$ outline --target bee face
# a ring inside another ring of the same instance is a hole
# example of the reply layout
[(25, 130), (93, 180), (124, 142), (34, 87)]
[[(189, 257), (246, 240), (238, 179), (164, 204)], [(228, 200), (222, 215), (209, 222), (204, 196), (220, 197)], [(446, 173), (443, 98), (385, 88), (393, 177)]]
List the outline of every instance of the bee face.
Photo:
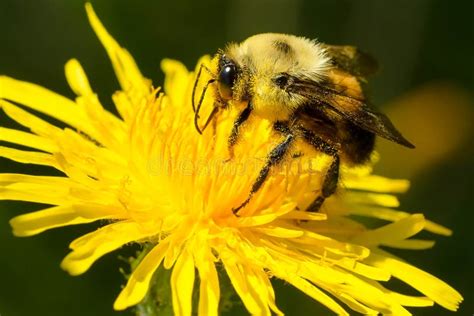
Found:
[(307, 39), (290, 35), (269, 33), (252, 36), (240, 44), (231, 44), (220, 54), (215, 57), (219, 59), (218, 89), (220, 96), (225, 102), (232, 100), (237, 104), (242, 104), (251, 100), (255, 114), (269, 120), (284, 119), (306, 99), (296, 90), (291, 88), (296, 78), (320, 81), (324, 79), (326, 71), (330, 67), (329, 59), (320, 45)]

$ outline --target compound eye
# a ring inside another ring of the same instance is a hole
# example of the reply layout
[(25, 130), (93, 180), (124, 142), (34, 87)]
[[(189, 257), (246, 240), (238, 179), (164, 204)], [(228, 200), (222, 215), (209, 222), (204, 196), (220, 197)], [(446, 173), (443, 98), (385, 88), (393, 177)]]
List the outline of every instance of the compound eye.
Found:
[(273, 81), (279, 88), (283, 89), (287, 89), (286, 88), (293, 83), (293, 79), (286, 73), (279, 73), (275, 78), (274, 76)]
[(232, 88), (237, 77), (237, 69), (235, 65), (236, 64), (229, 63), (224, 65), (223, 65), (219, 74), (218, 86), (220, 95), (223, 99), (228, 100), (232, 99)]

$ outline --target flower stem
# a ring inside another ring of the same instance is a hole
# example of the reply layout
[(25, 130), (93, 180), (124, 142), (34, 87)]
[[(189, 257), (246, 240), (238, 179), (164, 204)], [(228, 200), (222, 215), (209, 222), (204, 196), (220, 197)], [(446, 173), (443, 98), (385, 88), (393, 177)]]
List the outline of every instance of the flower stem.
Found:
[[(135, 312), (136, 316), (173, 316), (172, 299), (171, 288), (170, 284), (171, 270), (167, 270), (161, 266), (160, 266), (153, 275), (148, 292), (144, 299), (135, 307)], [(148, 244), (131, 263), (132, 272), (145, 256), (153, 247), (155, 245)]]
[(220, 294), (219, 311), (219, 315), (223, 314), (222, 313), (231, 311), (234, 306), (239, 304), (236, 300), (238, 297), (233, 286), (232, 285), (223, 267), (219, 265), (218, 270), (219, 276)]
[[(145, 297), (135, 308), (135, 316), (170, 316), (174, 315), (173, 311), (171, 285), (170, 279), (172, 269), (168, 270), (161, 265), (154, 274), (150, 282), (150, 286), (148, 292)], [(219, 314), (230, 311), (235, 304), (236, 293), (225, 271), (222, 267), (218, 267), (220, 290)], [(145, 256), (155, 245), (147, 244), (134, 260), (130, 262), (131, 269), (134, 270)], [(193, 296), (193, 311), (197, 311), (199, 298), (199, 279), (197, 279), (194, 285)]]
[(160, 266), (155, 273), (151, 281), (149, 290), (143, 301), (136, 306), (136, 316), (172, 316), (173, 314), (170, 280), (171, 270), (167, 270)]

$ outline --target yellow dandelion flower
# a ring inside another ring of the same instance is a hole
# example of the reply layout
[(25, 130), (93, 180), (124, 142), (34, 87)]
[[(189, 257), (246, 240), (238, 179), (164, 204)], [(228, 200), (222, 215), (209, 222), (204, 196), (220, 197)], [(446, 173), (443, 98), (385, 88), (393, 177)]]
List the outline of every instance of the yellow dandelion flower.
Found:
[[(455, 311), (462, 300), (461, 295), (441, 280), (382, 250), (380, 246), (410, 249), (424, 249), (433, 246), (433, 241), (410, 238), (422, 230), (449, 236), (449, 230), (425, 219), (422, 214), (411, 214), (393, 209), (400, 205), (395, 195), (408, 189), (408, 181), (389, 179), (371, 174), (370, 167), (342, 168), (343, 189), (327, 200), (321, 213), (300, 212), (314, 197), (314, 189), (320, 185), (326, 157), (312, 153), (312, 158), (296, 158), (284, 167), (274, 171), (263, 187), (237, 217), (230, 210), (245, 199), (263, 161), (273, 138), (266, 122), (254, 122), (236, 149), (235, 159), (228, 161), (227, 139), (234, 113), (223, 113), (215, 130), (209, 129), (200, 137), (194, 130), (190, 95), (196, 76), (177, 61), (164, 60), (162, 66), (166, 76), (163, 93), (143, 77), (131, 55), (109, 35), (89, 5), (87, 11), (92, 26), (110, 57), (121, 88), (112, 98), (121, 117), (114, 116), (101, 105), (78, 61), (73, 59), (66, 64), (66, 77), (77, 98), (70, 100), (38, 85), (0, 76), (0, 106), (7, 116), (30, 130), (30, 132), (0, 127), (0, 141), (28, 147), (28, 150), (1, 146), (0, 156), (22, 163), (49, 166), (61, 171), (65, 176), (37, 176), (22, 174), (0, 174), (0, 199), (36, 202), (51, 205), (45, 209), (12, 218), (11, 223), (16, 236), (31, 236), (53, 228), (105, 220), (103, 227), (71, 242), (71, 250), (60, 266), (73, 275), (83, 274), (100, 257), (132, 242), (146, 242), (154, 245), (135, 268), (114, 304), (115, 309), (122, 310), (139, 303), (146, 295), (154, 272), (161, 266), (171, 270), (172, 309), (176, 315), (191, 315), (194, 283), (199, 282), (198, 315), (217, 315), (220, 296), (218, 269), (222, 267), (249, 313), (259, 315), (282, 314), (276, 304), (271, 278), (280, 278), (321, 303), (337, 314), (349, 315), (342, 303), (350, 309), (366, 314), (411, 315), (405, 307), (439, 305)], [(388, 289), (387, 281), (392, 278), (398, 278), (420, 292), (419, 296), (404, 295)], [(389, 222), (377, 228), (369, 228), (351, 215), (381, 219)], [(45, 114), (66, 124), (66, 128), (60, 128), (26, 111), (24, 107)], [(210, 65), (209, 58), (201, 60)]]

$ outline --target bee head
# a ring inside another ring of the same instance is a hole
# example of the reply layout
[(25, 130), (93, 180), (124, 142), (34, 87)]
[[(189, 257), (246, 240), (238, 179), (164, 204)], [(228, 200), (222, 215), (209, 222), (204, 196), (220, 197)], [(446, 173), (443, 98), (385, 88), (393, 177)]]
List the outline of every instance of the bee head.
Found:
[(263, 118), (271, 120), (279, 120), (286, 119), (306, 98), (297, 87), (298, 80), (302, 80), (320, 82), (325, 76), (330, 65), (329, 60), (318, 43), (304, 38), (282, 34), (267, 33), (253, 36), (239, 44), (233, 43), (229, 44), (224, 50), (217, 54), (218, 67), (215, 76), (217, 82), (216, 87), (223, 103), (239, 107), (250, 103), (254, 114)]

